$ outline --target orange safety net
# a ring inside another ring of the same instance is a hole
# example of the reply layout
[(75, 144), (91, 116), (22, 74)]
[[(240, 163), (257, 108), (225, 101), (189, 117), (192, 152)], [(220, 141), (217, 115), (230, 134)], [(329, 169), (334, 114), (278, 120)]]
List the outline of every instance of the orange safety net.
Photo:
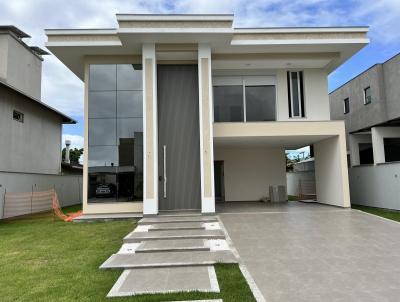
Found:
[(57, 217), (66, 222), (69, 222), (73, 220), (73, 219), (82, 215), (82, 211), (80, 211), (72, 213), (64, 214), (61, 209), (58, 199), (57, 193), (54, 191), (53, 197), (52, 200), (52, 204), (54, 213)]

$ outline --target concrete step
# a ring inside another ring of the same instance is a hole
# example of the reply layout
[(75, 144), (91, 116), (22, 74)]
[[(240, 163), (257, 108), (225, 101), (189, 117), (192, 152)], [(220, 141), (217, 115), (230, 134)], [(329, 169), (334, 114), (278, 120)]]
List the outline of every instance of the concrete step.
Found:
[(160, 268), (134, 269), (125, 270), (115, 284), (106, 297), (116, 297), (131, 296), (150, 293), (154, 294), (197, 291), (198, 292), (220, 292), (219, 286), (214, 267), (212, 266), (199, 266), (195, 267), (182, 267)]
[(202, 222), (182, 222), (178, 223), (167, 223), (165, 224), (161, 223), (152, 225), (152, 227), (148, 230), (150, 231), (175, 230), (186, 230), (205, 229)]
[(184, 239), (224, 239), (225, 236), (222, 230), (169, 230), (161, 231), (157, 231), (143, 232), (132, 232), (123, 238), (123, 243), (131, 243), (152, 240), (161, 240)]
[(206, 247), (203, 239), (180, 239), (178, 240), (155, 240), (145, 241), (141, 243), (139, 247), (135, 251), (135, 253), (164, 252), (175, 251), (177, 252), (180, 251), (208, 251), (211, 249), (208, 247)]
[(187, 251), (183, 252), (175, 252), (153, 253), (118, 254), (114, 254), (103, 263), (100, 267), (102, 269), (125, 268), (123, 269), (143, 268), (166, 267), (189, 266), (206, 266), (213, 265), (217, 263), (237, 263), (237, 260), (231, 251), (219, 251), (215, 252), (203, 251)]
[(158, 224), (163, 223), (176, 223), (197, 222), (214, 222), (219, 220), (214, 216), (213, 216), (188, 215), (190, 216), (165, 216), (149, 217), (143, 218), (137, 223), (140, 225)]

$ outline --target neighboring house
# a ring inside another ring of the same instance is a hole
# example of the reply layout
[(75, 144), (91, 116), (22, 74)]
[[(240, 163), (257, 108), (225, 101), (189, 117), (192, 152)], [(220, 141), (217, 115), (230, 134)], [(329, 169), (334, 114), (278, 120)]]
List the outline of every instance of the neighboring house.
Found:
[[(61, 141), (63, 124), (75, 124), (74, 120), (44, 103), (40, 100), (41, 94), (41, 82), (42, 56), (49, 54), (40, 48), (28, 46), (22, 39), (30, 36), (13, 26), (0, 26), (0, 158), (0, 219), (2, 216), (2, 207), (4, 203), (4, 193), (9, 192), (27, 192), (45, 190), (55, 187), (58, 183), (68, 183), (67, 179), (52, 180), (61, 174)], [(73, 180), (73, 185), (76, 186), (76, 180)], [(79, 202), (79, 200), (67, 200), (70, 201)]]
[(350, 207), (344, 122), (330, 120), (327, 75), (368, 43), (367, 27), (295, 28), (232, 28), (233, 15), (135, 15), (117, 14), (118, 28), (109, 29), (55, 29), (45, 30), (48, 37), (47, 47), (85, 83), (85, 129), (83, 207), (84, 213), (142, 213), (146, 215), (156, 214), (161, 211), (196, 210), (206, 213), (215, 213), (215, 200), (236, 201), (251, 201), (266, 197), (269, 185), (286, 185), (285, 149), (294, 149), (314, 144), (316, 187), (319, 202), (344, 207)]
[(294, 164), (292, 170), (287, 172), (286, 176), (287, 178), (287, 191), (288, 195), (297, 196), (303, 198), (314, 198), (316, 194), (315, 179), (315, 168), (314, 157), (303, 160)]
[(354, 167), (350, 171), (352, 201), (356, 203), (400, 210), (400, 203), (398, 199), (400, 188), (398, 181), (400, 154), (400, 54), (397, 55), (383, 63), (376, 64), (330, 93), (331, 118), (335, 120), (345, 120), (347, 139), (349, 166)]

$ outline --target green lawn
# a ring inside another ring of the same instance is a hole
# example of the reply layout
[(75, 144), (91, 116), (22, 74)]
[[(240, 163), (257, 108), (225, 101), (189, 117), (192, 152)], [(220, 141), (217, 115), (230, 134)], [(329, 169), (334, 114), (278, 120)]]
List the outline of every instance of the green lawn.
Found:
[(377, 208), (359, 205), (356, 205), (352, 204), (352, 208), (356, 209), (372, 214), (379, 216), (396, 221), (400, 222), (400, 211), (389, 210), (387, 209)]
[[(161, 295), (147, 295), (132, 297), (107, 299), (106, 295), (122, 272), (121, 270), (99, 270), (99, 265), (120, 248), (123, 237), (135, 227), (135, 223), (131, 221), (119, 221), (80, 223), (66, 223), (58, 220), (54, 221), (51, 212), (24, 217), (19, 219), (0, 222), (0, 301), (161, 301), (221, 298), (225, 301), (255, 301), (250, 290), (237, 265), (220, 264), (215, 266), (221, 290), (221, 294), (201, 293), (188, 293)], [(69, 207), (66, 211), (77, 211), (78, 207)]]

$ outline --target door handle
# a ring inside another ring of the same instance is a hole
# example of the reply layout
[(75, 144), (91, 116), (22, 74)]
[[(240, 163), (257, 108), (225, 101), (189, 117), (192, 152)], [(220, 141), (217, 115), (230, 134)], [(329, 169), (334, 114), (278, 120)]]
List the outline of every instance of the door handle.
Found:
[(166, 162), (166, 145), (163, 145), (163, 167), (164, 165), (163, 174), (164, 181), (163, 186), (163, 198), (166, 198), (167, 196), (167, 179)]

